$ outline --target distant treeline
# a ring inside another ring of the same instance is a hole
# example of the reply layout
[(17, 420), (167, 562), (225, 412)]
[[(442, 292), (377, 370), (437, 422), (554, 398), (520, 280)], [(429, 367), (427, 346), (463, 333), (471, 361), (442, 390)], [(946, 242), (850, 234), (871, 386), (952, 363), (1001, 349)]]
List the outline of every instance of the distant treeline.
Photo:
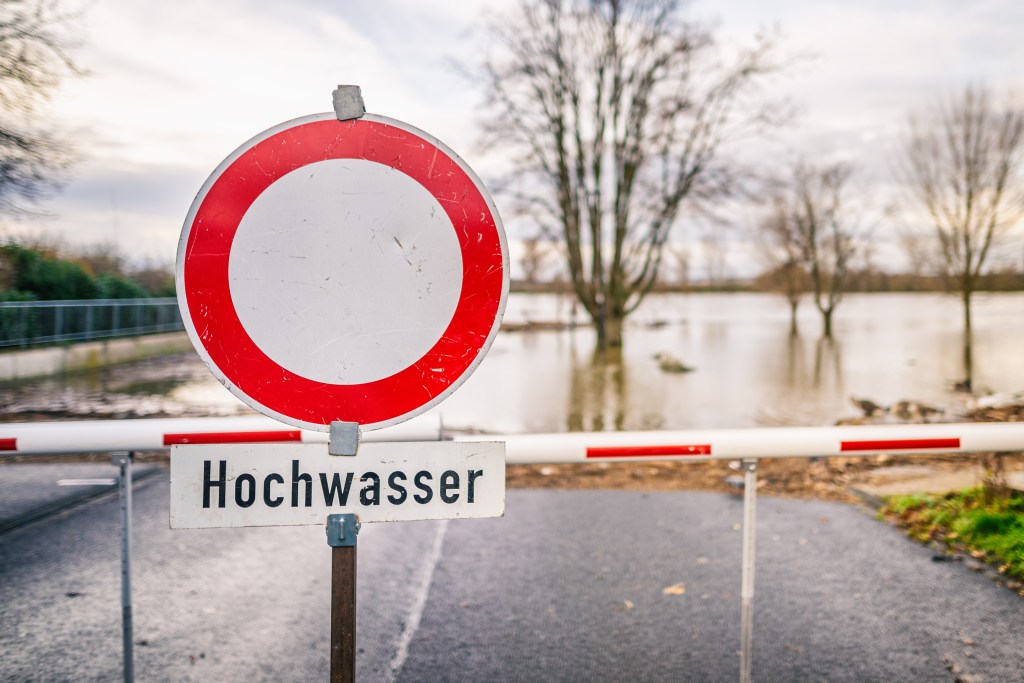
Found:
[[(948, 292), (956, 290), (941, 276), (902, 273), (888, 273), (876, 270), (859, 270), (848, 274), (843, 291), (852, 292)], [(775, 275), (766, 273), (752, 279), (732, 279), (715, 282), (703, 281), (683, 282), (660, 282), (655, 285), (652, 292), (776, 292)], [(1024, 272), (1007, 269), (981, 275), (978, 282), (978, 291), (1024, 291)], [(564, 280), (550, 281), (538, 281), (512, 280), (511, 290), (515, 292), (554, 293), (572, 294), (572, 284)]]
[(129, 268), (113, 249), (103, 248), (77, 255), (63, 255), (57, 248), (39, 245), (8, 243), (0, 245), (0, 301), (115, 299), (170, 297), (175, 295), (174, 275), (168, 269), (156, 267)]
[[(947, 278), (935, 275), (904, 273), (889, 273), (874, 269), (866, 270), (862, 269), (848, 272), (843, 280), (842, 290), (846, 292), (945, 292), (958, 291), (956, 285)], [(993, 271), (979, 276), (976, 285), (976, 291), (1024, 291), (1024, 273), (1010, 269)], [(758, 291), (779, 291), (774, 285), (777, 274), (766, 273), (751, 281), (751, 289)]]
[[(893, 274), (877, 271), (855, 271), (849, 275), (846, 291), (859, 292), (908, 292), (921, 291), (934, 292), (957, 291), (947, 279), (939, 276), (919, 275), (901, 273)], [(977, 291), (1024, 291), (1024, 273), (1007, 269), (983, 274), (979, 276), (977, 283)]]

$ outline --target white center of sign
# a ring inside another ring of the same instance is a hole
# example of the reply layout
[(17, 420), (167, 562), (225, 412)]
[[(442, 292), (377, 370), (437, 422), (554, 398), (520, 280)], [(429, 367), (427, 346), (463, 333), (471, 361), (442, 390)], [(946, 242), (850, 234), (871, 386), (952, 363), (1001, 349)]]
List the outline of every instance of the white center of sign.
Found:
[(278, 179), (254, 201), (240, 223), (231, 247), (228, 276), (232, 300), (242, 325), (259, 348), (282, 367), (311, 380), (336, 384), (358, 384), (384, 379), (415, 363), (436, 344), (450, 323), (459, 300), (462, 282), (461, 250), (452, 223), (436, 199), (424, 187), (400, 171), (366, 160), (342, 159), (311, 163)]

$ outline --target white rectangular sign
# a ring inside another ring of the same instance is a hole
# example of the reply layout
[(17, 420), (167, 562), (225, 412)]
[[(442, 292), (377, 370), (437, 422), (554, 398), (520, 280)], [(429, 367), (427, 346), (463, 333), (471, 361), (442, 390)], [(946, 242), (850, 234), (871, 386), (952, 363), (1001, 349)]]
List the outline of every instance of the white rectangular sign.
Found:
[(360, 444), (357, 456), (329, 456), (326, 443), (176, 445), (171, 448), (171, 485), (170, 526), (177, 529), (192, 528), (326, 524), (328, 514), (355, 513), (362, 522), (494, 517), (503, 516), (505, 496), (505, 447), (503, 442), (393, 442)]

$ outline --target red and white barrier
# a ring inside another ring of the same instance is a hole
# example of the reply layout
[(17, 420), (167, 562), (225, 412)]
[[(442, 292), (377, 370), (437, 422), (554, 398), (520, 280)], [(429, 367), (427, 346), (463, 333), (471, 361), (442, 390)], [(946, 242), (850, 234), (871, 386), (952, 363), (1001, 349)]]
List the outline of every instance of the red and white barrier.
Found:
[[(162, 450), (176, 444), (205, 443), (318, 442), (327, 443), (329, 435), (325, 432), (298, 429), (267, 417), (253, 416), (249, 417), (140, 419), (18, 423), (0, 424), (0, 453), (35, 454)], [(436, 441), (442, 438), (441, 418), (435, 415), (423, 415), (392, 427), (364, 432), (360, 438), (365, 441)]]
[[(867, 426), (764, 428), (697, 431), (609, 432), (455, 436), (456, 441), (505, 441), (508, 464), (547, 464), (604, 461), (681, 460), (697, 461), (723, 459), (841, 456), (860, 456), (884, 453), (958, 453), (1024, 451), (1024, 423), (959, 423)], [(327, 442), (328, 433), (297, 429), (267, 417), (138, 419), (0, 424), (0, 453), (37, 454), (161, 450), (176, 444), (194, 443)], [(435, 441), (443, 438), (441, 419), (428, 414), (385, 429), (363, 432), (363, 441)]]
[[(954, 453), (1024, 451), (1024, 423), (959, 423), (868, 426), (760, 428), (726, 430), (575, 433), (559, 433), (493, 437), (506, 442), (506, 459), (509, 464), (548, 464), (605, 461), (678, 460), (698, 461), (724, 459), (837, 456), (861, 456), (885, 453)], [(456, 437), (456, 440), (490, 440), (489, 436)]]

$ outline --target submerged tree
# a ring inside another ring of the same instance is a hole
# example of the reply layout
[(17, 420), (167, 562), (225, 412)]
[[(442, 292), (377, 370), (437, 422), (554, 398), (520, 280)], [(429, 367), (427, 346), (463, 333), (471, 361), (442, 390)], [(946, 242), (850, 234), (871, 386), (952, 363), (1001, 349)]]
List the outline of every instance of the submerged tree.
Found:
[(927, 212), (937, 237), (940, 272), (951, 289), (959, 293), (962, 299), (965, 331), (969, 336), (971, 329), (971, 300), (985, 265), (1000, 237), (1024, 216), (1024, 108), (1008, 99), (999, 104), (985, 87), (969, 86), (960, 94), (939, 102), (923, 113), (911, 117), (908, 134), (898, 168), (904, 182)]
[(523, 0), (513, 14), (502, 17), (492, 27), (496, 52), (483, 64), (482, 75), (490, 108), (486, 129), (488, 141), (510, 156), (517, 170), (514, 194), (548, 232), (564, 241), (567, 267), (575, 293), (595, 325), (600, 346), (621, 346), (623, 322), (655, 284), (669, 232), (687, 201), (720, 196), (732, 188), (736, 171), (721, 154), (723, 145), (769, 121), (769, 109), (746, 101), (762, 77), (778, 68), (766, 38), (724, 61), (710, 29), (682, 19), (677, 2), (668, 0)]
[(538, 283), (549, 267), (549, 260), (557, 255), (557, 245), (546, 239), (541, 235), (535, 235), (522, 240), (522, 247), (523, 251), (519, 261), (522, 271), (523, 280), (528, 284), (533, 285)]
[(768, 217), (763, 224), (765, 238), (779, 256), (787, 293), (795, 319), (795, 309), (799, 299), (801, 278), (806, 278), (817, 308), (822, 316), (824, 337), (831, 337), (833, 329), (833, 315), (845, 292), (846, 281), (856, 249), (856, 226), (846, 202), (846, 187), (851, 174), (850, 169), (842, 164), (816, 166), (801, 162), (794, 166), (790, 176), (777, 191)]
[(769, 288), (782, 294), (787, 300), (790, 311), (790, 335), (798, 334), (797, 315), (799, 305), (808, 288), (808, 279), (800, 239), (783, 196), (779, 193), (774, 197), (768, 212), (759, 224), (758, 236), (761, 248), (760, 252), (768, 269), (761, 279)]
[(68, 146), (39, 124), (38, 109), (67, 74), (80, 73), (69, 53), (73, 43), (68, 39), (68, 26), (71, 16), (62, 10), (59, 2), (52, 0), (3, 0), (0, 4), (0, 212), (9, 213), (25, 209), (22, 202), (36, 200), (54, 186), (57, 174), (69, 161)]

